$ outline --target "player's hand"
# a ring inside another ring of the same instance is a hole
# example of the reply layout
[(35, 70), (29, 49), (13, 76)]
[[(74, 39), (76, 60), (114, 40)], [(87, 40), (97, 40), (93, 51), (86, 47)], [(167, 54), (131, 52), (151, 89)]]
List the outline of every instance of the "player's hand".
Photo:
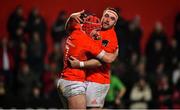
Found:
[(120, 98), (116, 98), (115, 103), (116, 105), (120, 105), (121, 103), (121, 99)]
[(69, 59), (68, 59), (72, 68), (80, 68), (80, 61), (74, 57), (72, 56), (71, 55)]
[(84, 20), (80, 18), (80, 17), (82, 13), (83, 15), (84, 11), (83, 9), (82, 11), (74, 13), (71, 14), (70, 17), (71, 18), (75, 19), (78, 23), (82, 23), (83, 21)]
[(72, 13), (68, 19), (67, 20), (65, 24), (65, 29), (67, 29), (70, 19), (74, 19), (78, 24), (79, 22), (79, 24), (83, 22), (83, 21), (80, 17), (83, 12), (84, 14), (84, 10), (81, 11), (76, 13)]
[(102, 38), (98, 30), (95, 29), (91, 31), (90, 36), (95, 40), (101, 40)]

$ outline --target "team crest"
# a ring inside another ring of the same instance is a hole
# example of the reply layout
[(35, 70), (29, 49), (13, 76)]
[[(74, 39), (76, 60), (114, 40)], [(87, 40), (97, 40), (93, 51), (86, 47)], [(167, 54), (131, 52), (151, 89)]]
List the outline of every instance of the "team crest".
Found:
[(109, 42), (108, 40), (102, 40), (102, 45), (106, 47)]

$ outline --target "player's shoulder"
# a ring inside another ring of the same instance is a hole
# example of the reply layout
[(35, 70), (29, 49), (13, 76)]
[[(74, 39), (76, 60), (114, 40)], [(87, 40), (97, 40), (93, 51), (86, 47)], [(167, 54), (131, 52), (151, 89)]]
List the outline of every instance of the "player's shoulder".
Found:
[(111, 34), (115, 34), (116, 33), (114, 29), (115, 28), (110, 28), (112, 29), (104, 30), (100, 31), (100, 34), (107, 35)]
[(80, 35), (84, 33), (79, 29), (74, 30), (71, 34), (72, 35), (76, 35), (80, 34)]
[(85, 33), (80, 30), (74, 30), (71, 34), (72, 37), (75, 38), (85, 37), (87, 35)]
[(109, 28), (109, 33), (116, 35), (116, 33), (114, 29), (115, 28), (111, 28), (110, 30)]
[(84, 45), (88, 45), (93, 42), (92, 38), (91, 38), (86, 34), (82, 31), (81, 30), (77, 30), (75, 31), (71, 34), (71, 36), (72, 40), (76, 41)]
[(109, 38), (116, 40), (117, 38), (116, 32), (115, 31), (113, 27), (112, 29), (110, 29), (108, 34), (112, 36)]
[(117, 39), (116, 33), (113, 28), (112, 29), (104, 30), (106, 31), (101, 31), (100, 33), (104, 39)]

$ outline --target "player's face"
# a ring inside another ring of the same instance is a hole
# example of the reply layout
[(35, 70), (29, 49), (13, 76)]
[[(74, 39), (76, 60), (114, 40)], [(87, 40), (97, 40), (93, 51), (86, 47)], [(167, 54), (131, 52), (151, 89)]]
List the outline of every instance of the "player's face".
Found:
[(111, 28), (116, 24), (117, 20), (117, 15), (113, 13), (115, 12), (110, 11), (106, 11), (103, 16), (101, 21), (102, 23), (102, 28), (105, 29), (110, 29)]

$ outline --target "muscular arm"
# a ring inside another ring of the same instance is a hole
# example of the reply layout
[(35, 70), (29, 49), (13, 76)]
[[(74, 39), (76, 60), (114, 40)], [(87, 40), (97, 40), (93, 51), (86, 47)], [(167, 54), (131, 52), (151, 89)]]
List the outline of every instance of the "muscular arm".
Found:
[[(93, 68), (101, 66), (103, 62), (108, 63), (112, 63), (116, 58), (118, 54), (118, 49), (116, 52), (112, 53), (106, 53), (108, 52), (102, 53), (102, 57), (100, 54), (99, 59), (100, 60), (96, 59), (92, 59), (85, 61), (82, 62), (82, 61), (80, 61), (77, 59), (71, 56), (69, 60), (70, 63), (72, 68)], [(79, 63), (81, 62), (81, 64)]]
[(67, 20), (65, 24), (65, 29), (67, 30), (71, 30), (69, 29), (74, 28), (72, 27), (76, 24), (79, 24), (84, 21), (80, 18), (80, 16), (83, 12), (84, 14), (84, 10), (81, 11), (76, 13), (72, 13)]
[(93, 68), (98, 67), (102, 65), (102, 62), (98, 61), (100, 60), (94, 59), (89, 59), (91, 60), (84, 61), (84, 68)]
[(104, 62), (107, 63), (111, 63), (116, 59), (117, 55), (116, 51), (115, 53), (105, 53), (105, 54), (102, 58), (98, 60), (99, 59), (92, 59), (85, 61), (84, 62), (84, 68), (92, 68), (102, 66), (103, 61)]
[(83, 65), (83, 68), (93, 68), (101, 66), (102, 64), (99, 60), (95, 59), (91, 59), (86, 61), (81, 62), (83, 61), (80, 61), (77, 59), (71, 56), (69, 60), (70, 63), (72, 68), (82, 68), (81, 64), (80, 63), (80, 62), (83, 63), (84, 67)]
[(106, 52), (104, 56), (103, 55), (102, 59), (99, 59), (102, 61), (106, 63), (113, 63), (111, 62), (115, 61), (116, 57), (117, 59), (118, 53), (118, 49), (113, 53), (108, 53)]

